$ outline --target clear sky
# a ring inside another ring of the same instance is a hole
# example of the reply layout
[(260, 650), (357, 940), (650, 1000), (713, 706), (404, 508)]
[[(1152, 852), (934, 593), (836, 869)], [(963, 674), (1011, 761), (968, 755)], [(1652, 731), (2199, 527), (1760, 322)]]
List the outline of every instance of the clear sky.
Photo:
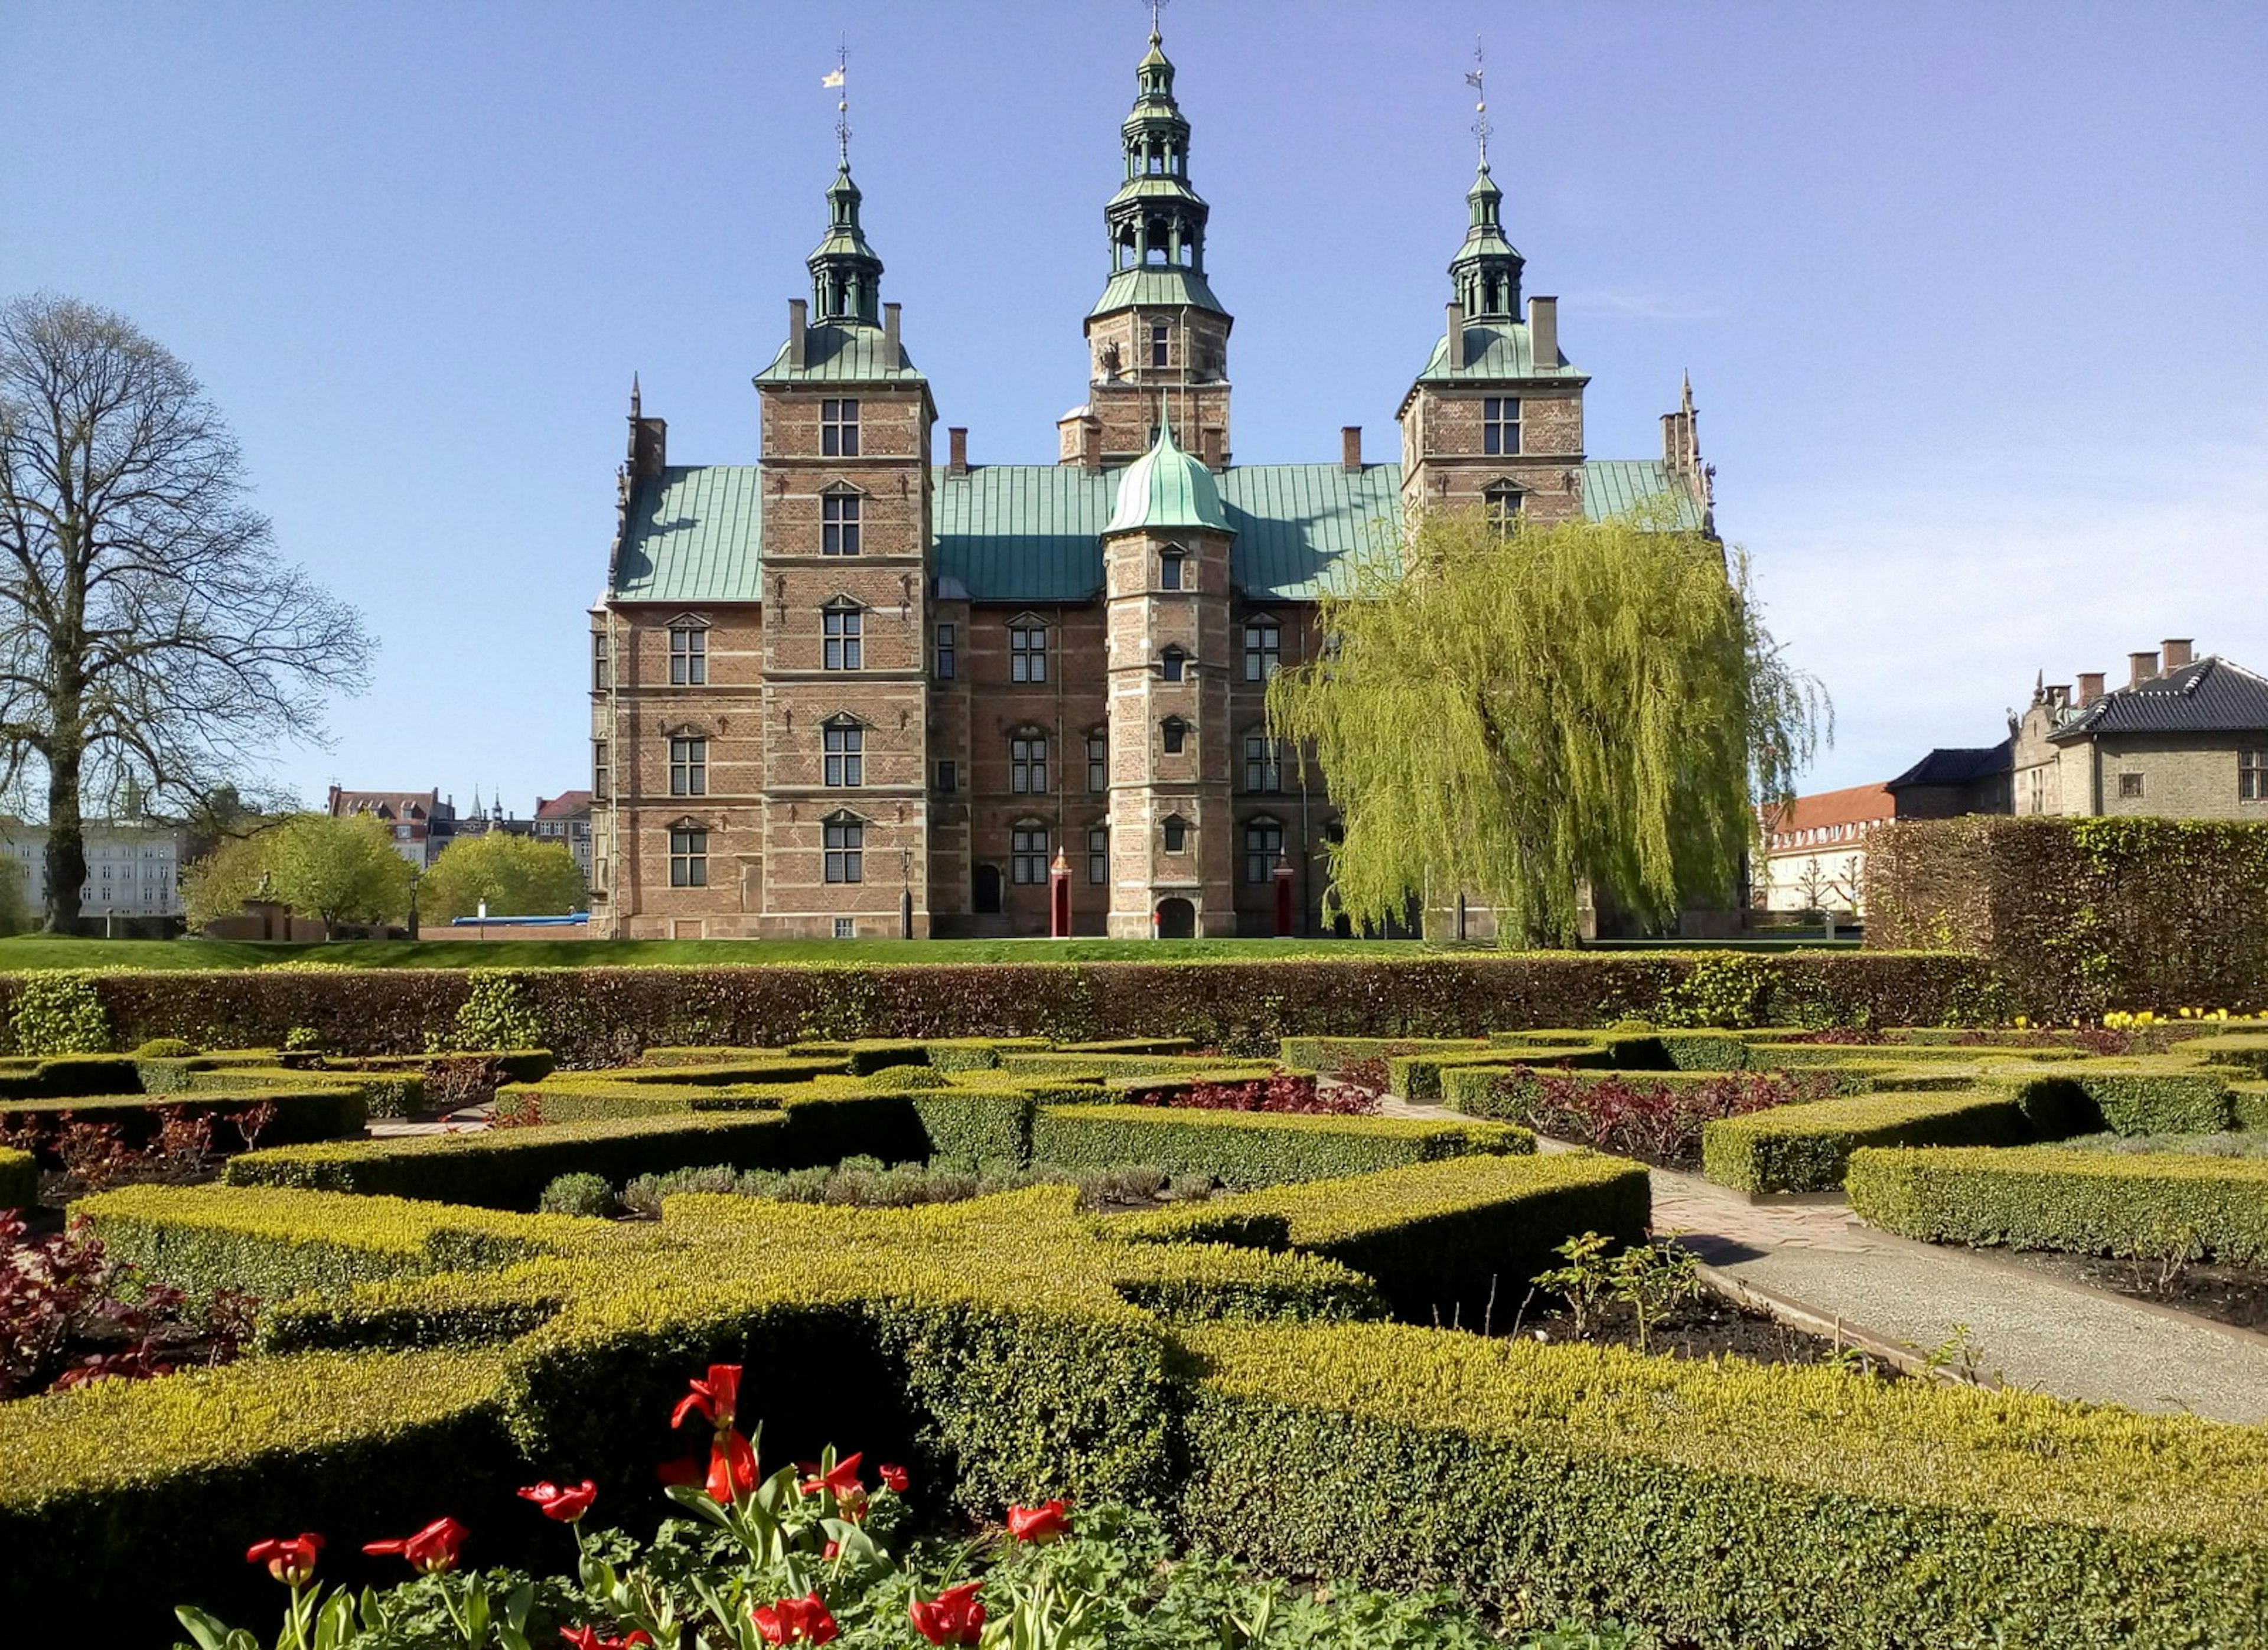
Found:
[[(1470, 53), (1487, 36), (1495, 169), (1531, 291), (1561, 296), (1563, 349), (1587, 372), (1591, 455), (1653, 457), (1682, 372), (1691, 371), (1726, 537), (1750, 550), (1777, 633), (1835, 696), (1841, 735), (1813, 775), (1818, 788), (1889, 777), (1933, 744), (1991, 743), (2041, 668), (2056, 682), (2179, 635), (2268, 673), (2268, 6), (2248, 4), (1178, 4), (1164, 24), (1211, 222), (1208, 270), (1231, 311), (1239, 460), (1329, 460), (1345, 423), (1391, 456), (1394, 409), (1438, 332), (1472, 166)], [(121, 310), (192, 364), (235, 427), (283, 549), (365, 610), (384, 646), (366, 695), (338, 705), (333, 750), (279, 752), (276, 776), (317, 802), (326, 784), (504, 793), (515, 811), (586, 780), (585, 610), (602, 584), (633, 370), (680, 462), (753, 460), (757, 404), (748, 378), (774, 354), (822, 223), (835, 107), (819, 81), (849, 36), (855, 169), (911, 352), (979, 461), (1049, 461), (1055, 417), (1084, 397), (1080, 321), (1106, 271), (1101, 218), (1148, 18), (1134, 0), (1012, 4), (67, 4), (7, 0), (0, 21), (0, 293), (48, 288)]]

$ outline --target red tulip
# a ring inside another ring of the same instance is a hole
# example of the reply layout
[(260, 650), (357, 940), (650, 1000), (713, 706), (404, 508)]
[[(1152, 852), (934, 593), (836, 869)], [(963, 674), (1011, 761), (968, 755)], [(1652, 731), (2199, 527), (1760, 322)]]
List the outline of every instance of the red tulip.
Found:
[(903, 1494), (909, 1485), (909, 1474), (904, 1466), (893, 1463), (885, 1463), (879, 1468), (879, 1475), (884, 1485), (895, 1493)]
[(711, 1365), (705, 1380), (691, 1381), (689, 1394), (679, 1402), (673, 1413), (672, 1426), (681, 1426), (689, 1413), (698, 1412), (720, 1432), (733, 1425), (742, 1366), (734, 1365)]
[(1007, 1511), (1007, 1525), (1011, 1536), (1020, 1542), (1039, 1544), (1060, 1539), (1068, 1531), (1067, 1502), (1061, 1499), (1056, 1499), (1032, 1508), (1012, 1506)]
[(931, 1602), (915, 1601), (909, 1607), (909, 1616), (915, 1628), (932, 1644), (940, 1646), (976, 1646), (986, 1618), (985, 1606), (976, 1598), (981, 1584), (970, 1581), (945, 1590)]
[(703, 1484), (707, 1470), (696, 1455), (662, 1462), (655, 1470), (655, 1477), (665, 1486)]
[(730, 1505), (740, 1496), (753, 1492), (758, 1481), (757, 1458), (747, 1439), (729, 1427), (720, 1433), (713, 1447), (705, 1482), (709, 1496), (721, 1505)]
[(813, 1476), (801, 1484), (803, 1493), (811, 1494), (823, 1491), (846, 1505), (854, 1505), (865, 1499), (858, 1472), (863, 1457), (863, 1451), (843, 1458), (822, 1476)]
[(311, 1576), (324, 1539), (318, 1534), (307, 1533), (293, 1539), (269, 1539), (255, 1543), (247, 1553), (247, 1563), (265, 1564), (274, 1579), (295, 1588), (304, 1585)]
[(752, 1609), (751, 1618), (761, 1636), (770, 1644), (782, 1645), (799, 1641), (820, 1646), (833, 1641), (838, 1635), (838, 1625), (814, 1589), (801, 1599), (780, 1599), (772, 1606)]
[(469, 1532), (452, 1518), (444, 1517), (409, 1537), (364, 1544), (364, 1552), (373, 1556), (401, 1555), (415, 1568), (426, 1574), (452, 1571), (456, 1567), (461, 1547)]
[(573, 1523), (580, 1520), (592, 1506), (595, 1497), (595, 1483), (586, 1479), (578, 1485), (562, 1487), (546, 1481), (519, 1490), (518, 1495), (535, 1504), (545, 1516), (556, 1521)]
[(822, 1551), (822, 1559), (830, 1562), (838, 1558), (841, 1550), (839, 1541), (830, 1539), (825, 1542)]
[(574, 1650), (637, 1650), (640, 1647), (652, 1647), (655, 1641), (644, 1631), (634, 1631), (622, 1639), (601, 1639), (595, 1628), (585, 1625), (578, 1629), (560, 1628), (561, 1637)]

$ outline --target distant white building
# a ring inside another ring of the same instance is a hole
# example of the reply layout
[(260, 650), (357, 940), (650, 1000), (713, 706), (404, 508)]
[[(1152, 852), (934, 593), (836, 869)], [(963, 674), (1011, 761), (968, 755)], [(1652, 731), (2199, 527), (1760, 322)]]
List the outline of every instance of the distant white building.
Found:
[[(87, 876), (80, 895), (83, 916), (178, 916), (183, 912), (180, 878), (184, 833), (180, 829), (147, 822), (88, 820), (83, 826)], [(48, 827), (0, 816), (0, 848), (25, 868), (26, 906), (36, 913), (47, 901), (46, 853)]]

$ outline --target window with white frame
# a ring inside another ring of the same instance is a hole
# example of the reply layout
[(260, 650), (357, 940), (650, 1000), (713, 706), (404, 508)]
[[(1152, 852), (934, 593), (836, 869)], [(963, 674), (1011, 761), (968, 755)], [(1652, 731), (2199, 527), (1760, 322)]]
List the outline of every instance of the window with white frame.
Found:
[(670, 793), (676, 796), (699, 796), (707, 794), (708, 740), (702, 736), (672, 736), (669, 742)]
[(1271, 680), (1281, 667), (1281, 629), (1278, 622), (1270, 618), (1255, 618), (1246, 621), (1243, 631), (1244, 663), (1244, 680), (1249, 682), (1263, 682)]
[(1012, 881), (1023, 886), (1047, 882), (1049, 869), (1049, 844), (1047, 826), (1038, 820), (1020, 822), (1012, 828)]
[(607, 691), (610, 685), (610, 659), (608, 637), (606, 631), (599, 630), (593, 633), (593, 688), (594, 691)]
[(823, 823), (824, 880), (828, 883), (859, 883), (863, 881), (863, 821), (850, 814), (836, 814)]
[(1108, 832), (1107, 828), (1096, 827), (1087, 831), (1087, 880), (1090, 885), (1106, 885), (1109, 880), (1108, 863)]
[(1170, 345), (1171, 333), (1169, 324), (1162, 320), (1152, 322), (1150, 328), (1151, 357), (1150, 365), (1154, 369), (1162, 369), (1170, 366)]
[(674, 888), (707, 887), (708, 831), (696, 824), (672, 827), (669, 836), (669, 866), (670, 885)]
[(1491, 527), (1499, 533), (1508, 533), (1517, 525), (1524, 508), (1524, 495), (1520, 489), (1509, 483), (1500, 482), (1489, 486), (1484, 492), (1484, 516)]
[(850, 602), (843, 601), (829, 605), (822, 613), (824, 649), (823, 666), (827, 670), (856, 671), (862, 669), (863, 641), (863, 612)]
[(678, 624), (669, 630), (670, 681), (672, 685), (703, 685), (707, 682), (706, 628), (690, 624)]
[(2268, 748), (2247, 748), (2239, 751), (2239, 797), (2241, 800), (2268, 800)]
[(1014, 682), (1044, 682), (1047, 679), (1047, 629), (1033, 620), (1012, 622), (1010, 632), (1011, 681)]
[(1090, 792), (1106, 792), (1108, 788), (1108, 739), (1106, 731), (1097, 730), (1089, 733), (1086, 738), (1086, 787)]
[(863, 785), (863, 727), (847, 718), (828, 722), (822, 728), (825, 784), (834, 787), (854, 787)]
[(1011, 738), (1011, 791), (1020, 794), (1044, 794), (1048, 790), (1048, 742), (1045, 733), (1027, 728), (1017, 733)]
[(1244, 742), (1245, 776), (1244, 790), (1256, 793), (1274, 793), (1282, 792), (1285, 750), (1284, 743), (1269, 739), (1263, 730), (1247, 733)]

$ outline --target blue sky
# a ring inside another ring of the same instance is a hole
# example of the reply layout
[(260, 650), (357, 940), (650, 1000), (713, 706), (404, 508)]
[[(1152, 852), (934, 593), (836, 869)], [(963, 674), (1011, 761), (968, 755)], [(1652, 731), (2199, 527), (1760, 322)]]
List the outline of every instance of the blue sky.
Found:
[[(1487, 36), (1497, 174), (1531, 291), (1561, 296), (1563, 349), (1587, 372), (1592, 455), (1653, 456), (1682, 371), (1692, 372), (1726, 536), (1750, 551), (1775, 630), (1835, 695), (1841, 736), (1814, 772), (1816, 788), (1886, 778), (1933, 744), (1989, 743), (2041, 668), (2056, 682), (2176, 635), (2268, 671), (2268, 348), (2261, 309), (2268, 249), (2268, 7), (2251, 5), (1277, 4), (1178, 0), (1165, 24), (1194, 138), (1192, 179), (1213, 206), (1208, 269), (1233, 313), (1236, 455), (1245, 462), (1332, 459), (1342, 423), (1390, 455), (1395, 408), (1437, 333), (1471, 166), (1469, 54)], [(819, 79), (850, 38), (856, 171), (910, 349), (979, 461), (1048, 461), (1057, 414), (1083, 397), (1079, 322), (1104, 278), (1101, 223), (1147, 13), (1130, 0), (1028, 4), (14, 4), (0, 21), (0, 292), (55, 289), (122, 310), (193, 365), (234, 425), (284, 550), (364, 608), (385, 646), (365, 695), (338, 704), (333, 750), (279, 752), (276, 776), (314, 800), (327, 783), (504, 793), (516, 811), (585, 780), (585, 610), (600, 587), (633, 370), (680, 462), (751, 460), (756, 371), (773, 355), (822, 223), (835, 111)]]

